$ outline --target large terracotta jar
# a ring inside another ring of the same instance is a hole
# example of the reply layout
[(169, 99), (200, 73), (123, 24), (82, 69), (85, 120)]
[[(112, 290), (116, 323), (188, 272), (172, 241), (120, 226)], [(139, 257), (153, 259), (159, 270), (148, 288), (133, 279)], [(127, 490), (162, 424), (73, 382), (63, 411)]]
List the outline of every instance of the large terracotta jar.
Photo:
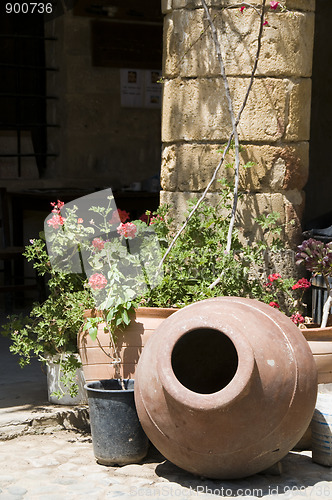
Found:
[(135, 382), (135, 401), (141, 424), (148, 437), (164, 456), (178, 466), (192, 473), (212, 478), (227, 479), (245, 477), (266, 469), (285, 456), (299, 440), (309, 425), (315, 406), (317, 387), (317, 373), (312, 354), (306, 341), (289, 318), (267, 305), (251, 299), (223, 297), (205, 300), (181, 309), (162, 323), (145, 347), (138, 364)]
[[(173, 308), (163, 308), (139, 307), (131, 316), (131, 324), (123, 330), (116, 332), (118, 351), (121, 358), (120, 371), (120, 375), (124, 378), (132, 379), (135, 378), (135, 371), (138, 360), (144, 346), (148, 339), (159, 325), (169, 316), (177, 310)], [(88, 332), (82, 328), (78, 334), (78, 350), (82, 360), (83, 370), (86, 382), (113, 378), (117, 376), (114, 366), (110, 357), (114, 355), (114, 353), (110, 346), (110, 338), (109, 334), (104, 332), (105, 323), (100, 323), (98, 327), (97, 340), (93, 342)], [(85, 318), (98, 315), (95, 310), (87, 310), (85, 313)]]
[(318, 372), (318, 383), (332, 383), (332, 326), (322, 328), (316, 327), (308, 328), (301, 330), (308, 343), (314, 357)]

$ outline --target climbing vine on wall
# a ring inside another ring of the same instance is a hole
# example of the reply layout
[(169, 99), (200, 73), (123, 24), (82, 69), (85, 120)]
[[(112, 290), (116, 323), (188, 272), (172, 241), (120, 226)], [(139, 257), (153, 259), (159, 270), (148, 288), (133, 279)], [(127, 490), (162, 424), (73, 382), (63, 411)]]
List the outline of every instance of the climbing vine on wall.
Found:
[[(214, 18), (211, 13), (205, 0), (201, 0), (207, 21), (207, 25), (199, 37), (201, 38), (209, 28), (215, 49), (215, 54), (210, 57), (217, 57), (222, 76), (229, 114), (231, 120), (232, 128), (227, 142), (222, 151), (222, 155), (219, 162), (215, 168), (211, 178), (202, 194), (182, 225), (176, 233), (160, 263), (160, 268), (179, 237), (186, 227), (189, 221), (205, 198), (216, 178), (219, 171), (225, 160), (227, 154), (232, 146), (235, 153), (233, 204), (228, 233), (226, 247), (227, 254), (231, 251), (232, 234), (234, 226), (238, 200), (240, 157), (239, 153), (240, 149), (240, 144), (238, 132), (238, 126), (242, 115), (247, 103), (254, 81), (262, 46), (262, 38), (264, 27), (269, 25), (265, 15), (267, 10), (274, 11), (288, 12), (286, 6), (278, 1), (272, 1), (262, 0), (260, 6), (245, 2), (230, 6), (224, 7), (223, 10), (232, 9), (238, 9), (241, 15), (247, 9), (252, 9), (258, 15), (257, 40), (256, 53), (254, 59), (248, 86), (242, 104), (238, 113), (235, 113), (222, 53), (222, 48), (218, 37), (218, 33)], [(215, 286), (219, 282), (221, 277), (218, 277), (211, 286)], [(190, 51), (190, 48), (199, 40), (196, 40), (186, 53)]]

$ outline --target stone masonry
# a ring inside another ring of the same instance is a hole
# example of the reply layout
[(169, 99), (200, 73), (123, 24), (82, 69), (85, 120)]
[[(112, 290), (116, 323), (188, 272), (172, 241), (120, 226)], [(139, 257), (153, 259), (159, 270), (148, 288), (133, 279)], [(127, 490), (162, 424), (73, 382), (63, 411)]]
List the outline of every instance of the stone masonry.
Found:
[[(287, 246), (293, 249), (301, 232), (300, 222), (304, 204), (303, 188), (308, 177), (312, 59), (314, 32), (315, 0), (289, 0), (282, 2), (288, 10), (271, 10), (267, 1), (265, 18), (268, 22), (263, 31), (262, 48), (254, 83), (238, 129), (242, 146), (241, 159), (242, 165), (250, 161), (255, 163), (250, 169), (241, 169), (240, 188), (244, 195), (239, 203), (238, 220), (249, 240), (254, 238), (256, 229), (252, 220), (259, 214), (277, 211), (285, 227), (284, 238)], [(220, 68), (207, 20), (200, 0), (163, 0), (162, 5), (165, 16), (164, 33), (164, 92), (162, 122), (163, 157), (162, 162), (162, 201), (175, 205), (180, 220), (185, 207), (184, 200), (204, 190), (221, 156), (219, 150), (227, 141), (231, 131), (231, 126)], [(248, 8), (241, 12), (239, 2), (234, 0), (208, 0), (210, 12), (218, 31), (235, 112), (239, 111), (247, 89), (256, 52), (259, 18), (254, 9)], [(208, 197), (212, 201), (218, 198), (219, 182), (215, 182)], [(218, 179), (227, 176), (225, 168), (220, 168)], [(261, 5), (261, 0), (253, 0), (252, 5)]]

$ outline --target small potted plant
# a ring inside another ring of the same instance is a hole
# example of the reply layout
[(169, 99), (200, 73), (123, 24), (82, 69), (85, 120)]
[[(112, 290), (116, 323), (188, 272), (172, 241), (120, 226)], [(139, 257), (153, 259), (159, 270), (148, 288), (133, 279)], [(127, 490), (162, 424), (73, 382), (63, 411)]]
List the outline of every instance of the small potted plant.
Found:
[[(246, 296), (262, 300), (267, 294), (260, 278), (253, 271), (253, 266), (263, 263), (263, 254), (268, 245), (260, 241), (249, 245), (241, 241), (237, 231), (232, 232), (232, 252), (225, 251), (231, 208), (232, 186), (223, 181), (219, 204), (213, 207), (203, 202), (188, 222), (186, 229), (177, 240), (160, 270), (160, 261), (173, 238), (175, 231), (166, 206), (162, 206), (152, 216), (148, 212), (142, 220), (128, 221), (128, 213), (116, 208), (111, 190), (99, 192), (66, 205), (59, 201), (53, 204), (52, 212), (45, 222), (44, 231), (45, 240), (33, 240), (27, 250), (27, 258), (35, 260), (34, 266), (42, 272), (50, 273), (49, 286), (58, 283), (50, 302), (39, 304), (36, 313), (41, 327), (48, 333), (47, 342), (39, 346), (39, 353), (43, 356), (47, 349), (49, 336), (64, 345), (63, 330), (79, 331), (79, 346), (82, 338), (94, 342), (92, 352), (103, 352), (109, 371), (106, 377), (96, 376), (92, 379), (103, 386), (102, 379), (114, 379), (117, 389), (106, 387), (89, 387), (90, 401), (101, 388), (101, 398), (107, 399), (111, 392), (122, 396), (130, 393), (132, 383), (121, 369), (124, 365), (123, 361), (130, 349), (130, 330), (136, 324), (139, 311), (147, 308), (168, 310), (167, 314), (190, 303), (220, 295)], [(277, 218), (273, 216), (262, 216), (259, 221), (264, 231), (274, 232)], [(23, 334), (21, 351), (29, 351), (30, 336)], [(98, 453), (98, 459), (104, 463), (120, 461), (119, 457), (101, 457)], [(105, 428), (100, 439), (96, 432), (94, 442), (105, 442)], [(156, 318), (153, 316), (149, 334), (156, 328)], [(189, 213), (195, 203), (194, 199), (188, 202)], [(136, 358), (142, 345), (135, 344)], [(14, 343), (18, 329), (13, 329), (12, 337)], [(105, 337), (104, 345), (99, 339), (100, 335)], [(126, 344), (126, 350), (121, 350), (121, 343)], [(142, 332), (137, 332), (135, 338), (140, 338)], [(37, 330), (30, 328), (30, 335)], [(63, 318), (67, 310), (69, 317)], [(59, 308), (53, 306), (59, 302)]]
[(318, 325), (312, 322), (304, 324), (302, 331), (309, 344), (315, 359), (318, 371), (318, 383), (332, 383), (332, 326), (329, 326), (329, 320), (332, 301), (332, 292), (330, 282), (332, 275), (332, 242), (326, 243), (311, 238), (306, 240), (298, 247), (298, 251), (296, 255), (296, 263), (305, 265), (306, 269), (312, 273), (313, 277), (317, 276), (321, 276), (325, 283), (327, 291), (327, 299), (324, 304), (321, 324)]
[[(265, 286), (267, 294), (265, 301), (269, 302), (272, 307), (280, 307), (278, 295), (281, 291), (289, 300), (289, 306), (287, 312), (293, 322), (299, 326), (300, 330), (307, 340), (314, 356), (318, 371), (318, 383), (332, 383), (332, 326), (329, 325), (329, 313), (331, 308), (332, 296), (330, 281), (332, 274), (332, 243), (326, 243), (310, 238), (298, 246), (298, 250), (296, 254), (296, 264), (300, 265), (304, 264), (306, 270), (311, 272), (313, 278), (319, 276), (324, 280), (327, 291), (327, 299), (324, 304), (321, 324), (316, 324), (313, 320), (307, 313), (307, 308), (303, 301), (304, 292), (311, 287), (310, 281), (305, 278), (301, 278), (296, 283), (294, 279), (284, 279), (279, 273), (275, 273), (269, 276), (268, 281)], [(298, 294), (294, 297), (294, 293)]]
[(148, 441), (140, 425), (137, 415), (134, 400), (133, 380), (123, 378), (120, 369), (121, 359), (118, 347), (117, 337), (119, 329), (128, 326), (135, 311), (136, 299), (146, 293), (148, 287), (153, 288), (161, 277), (157, 267), (161, 258), (159, 243), (153, 227), (142, 221), (126, 222), (128, 216), (125, 212), (116, 209), (111, 189), (79, 199), (75, 203), (64, 205), (60, 201), (55, 206), (51, 215), (45, 220), (45, 233), (50, 263), (57, 272), (70, 274), (85, 273), (86, 278), (84, 286), (93, 298), (94, 307), (89, 311), (85, 311), (85, 322), (83, 330), (87, 332), (94, 342), (97, 338), (98, 328), (102, 328), (108, 338), (108, 346), (100, 348), (108, 358), (108, 365), (115, 369), (113, 375), (86, 384), (90, 413), (90, 420), (94, 452), (99, 463), (107, 465), (131, 463), (139, 461), (147, 454)]
[(325, 328), (327, 325), (332, 303), (332, 291), (330, 283), (330, 279), (332, 276), (332, 242), (324, 243), (313, 238), (306, 240), (298, 247), (298, 251), (296, 255), (296, 264), (304, 264), (306, 269), (311, 272), (314, 277), (319, 275), (323, 278), (327, 291), (327, 298), (323, 307), (323, 313), (320, 328)]
[(30, 240), (30, 244), (26, 247), (25, 256), (29, 261), (33, 261), (39, 276), (43, 277), (47, 282), (48, 295), (45, 301), (34, 304), (29, 314), (12, 314), (2, 328), (2, 334), (11, 338), (10, 352), (19, 356), (19, 363), (22, 368), (31, 362), (32, 357), (38, 358), (46, 367), (48, 386), (49, 401), (57, 404), (74, 404), (86, 402), (86, 395), (83, 389), (84, 381), (77, 349), (77, 332), (83, 323), (83, 314), (85, 309), (93, 304), (92, 297), (89, 290), (84, 286), (84, 276), (80, 274), (69, 274), (57, 271), (50, 265), (50, 261), (43, 235), (38, 239)]

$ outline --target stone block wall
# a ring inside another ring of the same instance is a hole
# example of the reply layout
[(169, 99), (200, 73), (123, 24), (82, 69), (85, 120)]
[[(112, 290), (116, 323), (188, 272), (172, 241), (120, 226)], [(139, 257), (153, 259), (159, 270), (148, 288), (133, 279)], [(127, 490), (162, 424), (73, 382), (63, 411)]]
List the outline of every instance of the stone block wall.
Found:
[[(247, 238), (254, 239), (257, 229), (252, 221), (258, 214), (278, 211), (285, 230), (283, 235), (287, 247), (293, 248), (302, 232), (300, 223), (304, 204), (304, 188), (308, 176), (312, 63), (315, 5), (314, 0), (287, 0), (287, 12), (270, 10), (268, 1), (265, 15), (268, 25), (264, 27), (261, 53), (253, 86), (238, 128), (242, 146), (241, 159), (242, 165), (252, 160), (255, 166), (241, 171), (240, 188), (244, 193), (239, 204), (238, 222)], [(162, 119), (162, 200), (174, 205), (179, 221), (183, 215), (184, 199), (205, 189), (220, 158), (220, 148), (226, 143), (231, 132), (231, 127), (224, 87), (209, 26), (200, 0), (166, 0), (162, 3), (165, 15), (164, 36), (164, 93)], [(246, 8), (242, 14), (239, 9), (239, 2), (231, 0), (211, 0), (207, 2), (218, 33), (235, 112), (237, 114), (242, 104), (248, 85), (256, 52), (259, 19), (254, 9)], [(211, 200), (218, 199), (219, 182), (214, 182), (210, 192)], [(218, 174), (218, 179), (230, 174), (222, 167)], [(260, 1), (256, 0), (251, 4), (260, 5)]]

